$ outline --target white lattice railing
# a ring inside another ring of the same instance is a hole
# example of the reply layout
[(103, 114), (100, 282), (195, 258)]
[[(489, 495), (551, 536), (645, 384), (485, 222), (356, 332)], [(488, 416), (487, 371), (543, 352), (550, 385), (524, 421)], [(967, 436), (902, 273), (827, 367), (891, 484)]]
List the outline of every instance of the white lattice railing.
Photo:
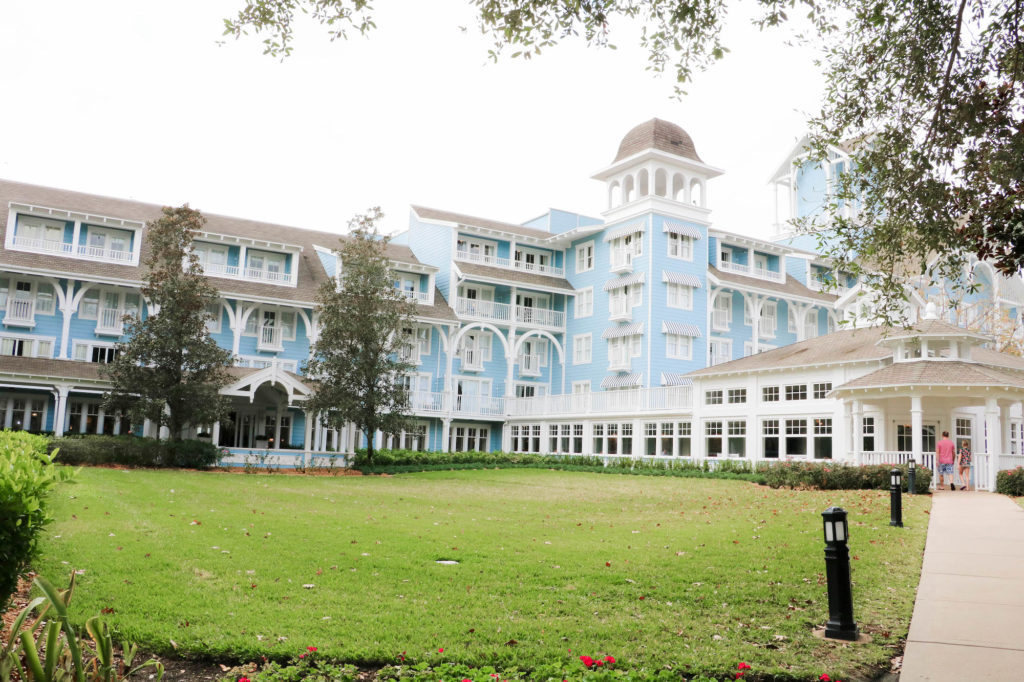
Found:
[(509, 399), (509, 412), (512, 417), (559, 417), (573, 415), (615, 414), (633, 412), (658, 412), (687, 410), (692, 408), (692, 386), (665, 386), (657, 387), (543, 396), (528, 398)]
[(96, 333), (114, 335), (120, 336), (123, 332), (123, 311), (115, 308), (104, 308), (100, 310), (97, 321)]
[(719, 262), (719, 269), (726, 272), (730, 272), (760, 279), (769, 281), (782, 282), (786, 279), (783, 273), (756, 267), (751, 268), (749, 265), (723, 261)]
[(456, 260), (461, 261), (486, 265), (506, 269), (530, 272), (540, 274), (560, 277), (564, 276), (564, 269), (547, 264), (530, 263), (524, 260), (516, 260), (478, 253), (474, 253), (467, 251), (456, 251)]

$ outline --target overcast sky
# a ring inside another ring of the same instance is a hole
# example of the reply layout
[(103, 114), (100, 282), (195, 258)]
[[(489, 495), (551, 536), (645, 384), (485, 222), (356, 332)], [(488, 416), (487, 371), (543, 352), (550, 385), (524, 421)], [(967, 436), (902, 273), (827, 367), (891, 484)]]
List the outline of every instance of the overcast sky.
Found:
[(655, 116), (677, 123), (690, 133), (703, 160), (726, 171), (708, 190), (715, 227), (768, 238), (775, 204), (767, 179), (804, 131), (807, 115), (817, 109), (822, 84), (809, 51), (785, 46), (786, 31), (760, 32), (737, 12), (727, 26), (728, 57), (698, 78), (683, 101), (672, 99), (673, 80), (645, 72), (646, 56), (628, 30), (613, 35), (618, 51), (587, 49), (581, 43), (559, 47), (534, 60), (486, 61), (488, 42), (475, 31), (473, 10), (465, 0), (378, 0), (376, 32), (331, 44), (317, 25), (301, 25), (293, 56), (283, 62), (263, 55), (258, 39), (221, 42), (222, 19), (235, 13), (244, 0), (158, 1), (8, 0), (0, 4), (0, 79), (7, 102), (0, 110), (0, 178), (170, 205), (186, 203), (205, 211), (344, 233), (350, 216), (378, 204), (386, 211), (385, 232), (403, 230), (412, 203), (518, 223), (553, 207), (597, 216), (606, 207), (603, 185), (589, 176), (612, 161), (622, 136), (632, 127)]

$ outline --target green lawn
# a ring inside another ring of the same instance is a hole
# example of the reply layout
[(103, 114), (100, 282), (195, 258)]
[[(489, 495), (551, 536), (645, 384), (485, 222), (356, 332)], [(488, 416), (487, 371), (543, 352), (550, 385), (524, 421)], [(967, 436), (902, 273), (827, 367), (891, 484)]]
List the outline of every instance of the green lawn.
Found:
[[(287, 657), (309, 645), (336, 659), (368, 666), (395, 663), (403, 652), (408, 661), (453, 661), (529, 668), (542, 663), (575, 662), (579, 654), (611, 654), (624, 666), (726, 674), (744, 660), (759, 674), (813, 680), (824, 671), (844, 679), (888, 664), (894, 646), (907, 633), (921, 562), (930, 498), (904, 497), (906, 529), (888, 526), (888, 495), (878, 492), (801, 492), (774, 490), (744, 482), (522, 470), (438, 472), (387, 477), (311, 477), (82, 469), (75, 484), (62, 487), (52, 501), (57, 522), (49, 530), (39, 571), (59, 583), (73, 568), (82, 571), (72, 607), (80, 620), (105, 608), (120, 631), (147, 647), (222, 658)], [(810, 633), (827, 619), (820, 511), (834, 503), (850, 510), (856, 617), (875, 643), (853, 646), (821, 641)], [(439, 565), (438, 559), (457, 560), (459, 565)]]

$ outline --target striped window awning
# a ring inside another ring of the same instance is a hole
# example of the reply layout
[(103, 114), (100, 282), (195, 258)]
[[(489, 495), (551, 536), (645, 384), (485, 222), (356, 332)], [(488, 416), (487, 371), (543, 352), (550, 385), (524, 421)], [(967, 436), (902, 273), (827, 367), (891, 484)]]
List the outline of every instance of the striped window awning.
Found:
[(692, 380), (684, 375), (677, 373), (661, 373), (662, 386), (687, 386), (692, 385)]
[(633, 234), (643, 232), (646, 228), (646, 221), (640, 221), (638, 222), (615, 228), (608, 231), (602, 241), (607, 242)]
[(662, 333), (694, 337), (701, 337), (700, 329), (695, 325), (669, 321), (663, 321), (662, 326)]
[(628, 325), (607, 328), (602, 333), (601, 339), (607, 339), (618, 338), (643, 334), (643, 322), (635, 322)]
[(696, 275), (667, 271), (663, 271), (663, 282), (687, 286), (698, 288), (702, 287), (701, 281)]
[(603, 289), (605, 292), (624, 287), (643, 283), (645, 279), (645, 273), (641, 271), (623, 277), (619, 277), (608, 281), (604, 284)]
[(612, 389), (632, 387), (637, 387), (641, 385), (642, 379), (641, 373), (630, 373), (630, 374), (606, 376), (601, 383), (601, 389)]
[(694, 239), (698, 239), (702, 238), (702, 234), (697, 228), (671, 221), (666, 220), (663, 224), (663, 232), (676, 234), (690, 237)]

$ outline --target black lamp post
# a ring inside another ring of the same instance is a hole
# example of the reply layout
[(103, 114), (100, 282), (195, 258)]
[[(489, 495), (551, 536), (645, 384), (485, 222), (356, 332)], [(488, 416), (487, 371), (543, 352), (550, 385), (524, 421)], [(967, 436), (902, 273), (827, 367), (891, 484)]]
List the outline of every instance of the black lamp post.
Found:
[(908, 463), (908, 494), (912, 495), (915, 494), (916, 484), (916, 460), (912, 457)]
[(850, 641), (858, 640), (859, 631), (853, 617), (852, 588), (849, 553), (847, 542), (848, 535), (847, 512), (840, 507), (832, 507), (822, 512), (824, 526), (826, 573), (828, 591), (829, 619), (825, 627), (825, 637)]
[(890, 526), (903, 527), (902, 514), (902, 486), (901, 473), (900, 469), (893, 467), (890, 472), (890, 487), (891, 515)]

